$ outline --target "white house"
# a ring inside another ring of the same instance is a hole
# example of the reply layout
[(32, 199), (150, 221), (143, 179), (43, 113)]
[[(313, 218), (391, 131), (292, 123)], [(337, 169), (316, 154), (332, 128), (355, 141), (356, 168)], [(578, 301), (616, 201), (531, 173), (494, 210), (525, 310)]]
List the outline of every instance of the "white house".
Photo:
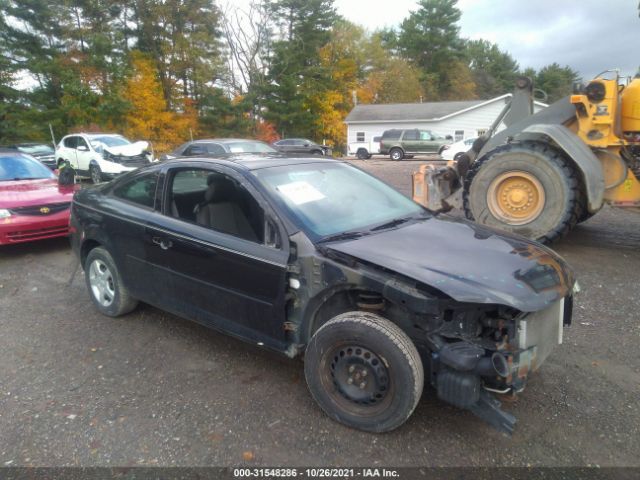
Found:
[[(489, 100), (453, 101), (418, 103), (392, 104), (363, 104), (355, 106), (346, 118), (347, 130), (347, 144), (355, 142), (368, 142), (388, 129), (418, 128), (428, 130), (444, 135), (450, 135), (456, 141), (471, 137), (475, 137), (485, 133), (498, 116), (513, 94), (509, 93)], [(540, 102), (534, 102), (534, 111), (537, 112), (548, 105)], [(505, 127), (501, 125), (499, 130)]]

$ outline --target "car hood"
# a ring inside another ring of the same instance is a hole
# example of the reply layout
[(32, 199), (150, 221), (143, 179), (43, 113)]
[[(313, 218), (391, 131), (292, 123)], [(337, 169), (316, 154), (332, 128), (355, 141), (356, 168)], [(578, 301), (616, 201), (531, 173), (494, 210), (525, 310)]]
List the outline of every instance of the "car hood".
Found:
[(132, 156), (136, 156), (141, 154), (147, 150), (149, 146), (149, 143), (145, 141), (139, 141), (134, 143), (125, 145), (117, 146), (105, 146), (104, 150), (114, 155)]
[(0, 208), (8, 209), (25, 206), (31, 206), (58, 203), (71, 202), (73, 195), (75, 189), (73, 185), (69, 186), (63, 186), (59, 185), (57, 179), (41, 179), (37, 180), (4, 181), (0, 182)]
[(353, 240), (328, 244), (327, 248), (395, 272), (432, 287), (460, 302), (507, 305), (524, 312), (537, 311), (566, 296), (574, 285), (573, 273), (563, 259), (549, 249), (533, 241), (501, 232), (460, 219), (441, 215), (394, 229), (372, 234)]

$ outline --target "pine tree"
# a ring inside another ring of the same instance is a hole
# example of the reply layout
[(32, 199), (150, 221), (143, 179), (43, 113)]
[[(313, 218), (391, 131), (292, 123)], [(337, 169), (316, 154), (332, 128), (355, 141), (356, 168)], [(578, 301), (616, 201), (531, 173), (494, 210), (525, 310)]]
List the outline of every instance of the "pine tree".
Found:
[(452, 91), (457, 83), (452, 81), (450, 68), (451, 62), (461, 59), (464, 53), (462, 40), (459, 35), (459, 28), (457, 24), (461, 17), (461, 11), (456, 7), (457, 0), (422, 0), (418, 3), (419, 8), (403, 21), (400, 28), (398, 39), (399, 50), (404, 56), (422, 70), (424, 77), (425, 91), (432, 92), (430, 97), (449, 98), (459, 97), (459, 93)]
[(275, 124), (279, 132), (287, 136), (308, 136), (313, 137), (316, 114), (312, 97), (327, 90), (330, 83), (330, 73), (323, 68), (319, 56), (319, 50), (330, 41), (330, 30), (337, 18), (332, 0), (275, 0), (267, 4), (273, 17), (281, 20), (277, 26), (280, 32), (280, 39), (273, 44), (273, 55), (270, 62), (268, 83), (261, 93), (266, 110), (263, 117)]

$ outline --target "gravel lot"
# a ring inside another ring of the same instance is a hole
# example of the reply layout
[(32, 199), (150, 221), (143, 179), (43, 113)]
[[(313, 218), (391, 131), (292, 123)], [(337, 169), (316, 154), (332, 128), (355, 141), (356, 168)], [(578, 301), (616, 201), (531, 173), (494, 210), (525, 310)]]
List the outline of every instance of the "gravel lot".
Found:
[[(584, 292), (578, 297), (574, 323), (565, 333), (565, 345), (556, 349), (519, 398), (505, 405), (520, 420), (511, 438), (492, 429), (472, 414), (440, 403), (429, 388), (411, 419), (397, 431), (381, 435), (362, 433), (339, 425), (324, 415), (307, 392), (301, 362), (286, 359), (144, 305), (121, 320), (102, 317), (91, 306), (80, 271), (74, 275), (75, 263), (66, 239), (0, 248), (0, 465), (54, 466), (211, 465), (472, 466), (615, 466), (640, 466), (640, 334), (638, 282), (640, 275), (640, 215), (608, 208), (577, 228), (554, 248), (572, 264)], [(383, 158), (354, 162), (409, 194), (411, 174), (421, 161), (391, 162)]]

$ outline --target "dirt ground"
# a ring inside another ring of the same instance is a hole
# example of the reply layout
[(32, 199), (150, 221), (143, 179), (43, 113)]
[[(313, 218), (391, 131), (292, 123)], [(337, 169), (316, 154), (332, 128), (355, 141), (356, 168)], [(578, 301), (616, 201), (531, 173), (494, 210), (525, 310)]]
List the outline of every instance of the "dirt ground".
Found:
[[(0, 248), (0, 465), (83, 466), (183, 465), (188, 466), (224, 465), (457, 466), (640, 466), (640, 295), (640, 215), (606, 208), (553, 247), (574, 267), (582, 289), (571, 328), (566, 329), (564, 342), (531, 379), (524, 393), (504, 407), (519, 418), (515, 433), (511, 438), (493, 429), (469, 413), (441, 403), (429, 387), (409, 422), (393, 433), (378, 435), (359, 432), (333, 422), (321, 412), (307, 392), (301, 362), (286, 359), (145, 305), (123, 319), (109, 319), (98, 314), (92, 306), (66, 239)], [(391, 162), (385, 159), (353, 162), (410, 194), (410, 173), (418, 168), (419, 161)]]

